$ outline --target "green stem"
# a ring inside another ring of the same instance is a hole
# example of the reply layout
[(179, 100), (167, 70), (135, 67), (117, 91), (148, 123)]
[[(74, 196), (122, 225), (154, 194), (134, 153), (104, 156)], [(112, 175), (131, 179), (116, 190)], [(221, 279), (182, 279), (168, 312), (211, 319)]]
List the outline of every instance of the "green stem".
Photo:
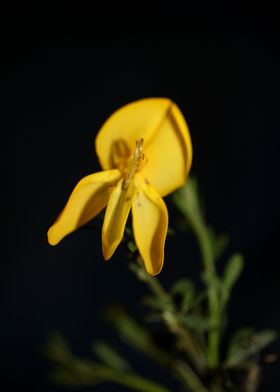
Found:
[(210, 285), (208, 291), (209, 317), (211, 328), (208, 335), (208, 363), (210, 368), (217, 368), (219, 361), (220, 335), (220, 317), (221, 319), (219, 299), (215, 283), (216, 272), (213, 255), (212, 248), (207, 231), (206, 225), (197, 220), (192, 220), (192, 227), (197, 239), (199, 245), (202, 258), (203, 264), (204, 269), (209, 278)]
[(258, 364), (256, 363), (254, 363), (249, 367), (247, 376), (245, 380), (245, 384), (244, 388), (245, 392), (256, 392), (258, 388), (260, 380), (260, 368)]
[(139, 265), (146, 275), (146, 281), (150, 289), (163, 303), (166, 302), (166, 304), (170, 307), (172, 306), (172, 302), (169, 295), (164, 289), (157, 278), (152, 276), (148, 275), (144, 269), (142, 259), (139, 263)]
[(179, 348), (183, 349), (189, 356), (192, 363), (198, 371), (200, 373), (202, 373), (205, 367), (204, 354), (199, 346), (195, 344), (194, 337), (182, 326), (180, 322), (174, 314), (171, 314), (170, 320), (165, 320), (171, 332), (178, 336), (178, 344)]
[(181, 361), (177, 361), (176, 364), (176, 368), (178, 376), (182, 378), (187, 386), (193, 391), (198, 392), (209, 392), (201, 382), (196, 375), (192, 370), (186, 363)]
[(196, 236), (201, 253), (204, 271), (208, 279), (208, 303), (210, 327), (208, 335), (208, 354), (207, 352), (208, 366), (211, 368), (217, 368), (219, 361), (221, 311), (216, 283), (217, 273), (216, 275), (215, 263), (212, 245), (209, 236), (208, 229), (203, 217), (201, 209), (195, 181), (190, 178), (187, 185), (182, 188), (175, 194), (173, 199), (176, 205), (184, 216), (191, 227)]

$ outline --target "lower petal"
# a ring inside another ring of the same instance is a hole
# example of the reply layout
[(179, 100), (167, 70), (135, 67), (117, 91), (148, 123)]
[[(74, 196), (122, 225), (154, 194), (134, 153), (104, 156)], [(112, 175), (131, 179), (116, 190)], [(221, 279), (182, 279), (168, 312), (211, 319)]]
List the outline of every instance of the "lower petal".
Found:
[(135, 184), (131, 183), (128, 188), (124, 189), (123, 184), (123, 180), (120, 180), (119, 182), (113, 190), (110, 197), (106, 211), (102, 231), (102, 245), (103, 255), (106, 261), (112, 257), (112, 256), (123, 237), (125, 227), (126, 223), (131, 207), (132, 198), (134, 191), (134, 185)]
[(109, 187), (113, 185), (120, 177), (121, 173), (117, 170), (109, 170), (92, 174), (85, 177), (76, 185), (65, 207), (53, 225), (48, 232), (48, 241), (51, 245), (55, 245), (61, 241), (64, 237), (89, 221), (93, 218), (105, 207), (108, 202), (109, 196)]
[(136, 174), (135, 177), (136, 192), (132, 204), (133, 229), (135, 240), (141, 256), (145, 264), (146, 269), (149, 274), (154, 275), (158, 274), (162, 268), (164, 260), (164, 248), (168, 225), (168, 212), (165, 204), (163, 200), (154, 188), (148, 183), (141, 174)]

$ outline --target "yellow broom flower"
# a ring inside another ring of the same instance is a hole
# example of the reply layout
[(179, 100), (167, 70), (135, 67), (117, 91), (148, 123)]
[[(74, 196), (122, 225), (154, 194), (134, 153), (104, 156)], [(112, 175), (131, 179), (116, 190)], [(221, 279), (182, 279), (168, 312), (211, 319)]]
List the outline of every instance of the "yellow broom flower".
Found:
[(57, 245), (64, 237), (92, 219), (107, 205), (102, 231), (102, 245), (103, 255), (106, 260), (110, 259), (122, 239), (127, 219), (131, 208), (134, 238), (148, 273), (154, 276), (161, 271), (164, 259), (164, 247), (168, 224), (168, 214), (166, 206), (162, 198), (184, 184), (190, 169), (192, 160), (192, 147), (190, 135), (184, 117), (175, 103), (166, 98), (149, 98), (136, 101), (124, 106), (112, 114), (102, 127), (96, 138), (96, 151), (103, 171), (86, 176), (75, 187), (64, 209), (48, 232), (48, 240), (51, 245)]

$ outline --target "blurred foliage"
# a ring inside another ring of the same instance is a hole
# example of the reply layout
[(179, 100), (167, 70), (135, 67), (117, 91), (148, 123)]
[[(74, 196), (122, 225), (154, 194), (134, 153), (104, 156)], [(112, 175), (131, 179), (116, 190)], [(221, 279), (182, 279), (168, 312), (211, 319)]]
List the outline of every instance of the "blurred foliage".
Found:
[(247, 361), (254, 361), (254, 356), (260, 352), (260, 351), (277, 338), (277, 333), (273, 330), (264, 330), (257, 332), (252, 328), (248, 327), (249, 328), (243, 328), (235, 332), (231, 339), (229, 344), (227, 356), (223, 366), (230, 368), (238, 367), (247, 366)]
[[(130, 229), (126, 227), (126, 242), (131, 261), (129, 267), (139, 280), (147, 285), (149, 293), (143, 300), (146, 322), (139, 322), (120, 307), (112, 307), (107, 310), (107, 318), (113, 325), (119, 338), (126, 344), (160, 366), (180, 383), (182, 390), (198, 392), (212, 392), (233, 391), (256, 392), (260, 381), (260, 352), (278, 337), (277, 332), (272, 330), (256, 331), (252, 328), (243, 328), (235, 332), (228, 343), (224, 338), (228, 317), (228, 305), (235, 285), (244, 267), (244, 258), (239, 252), (230, 256), (221, 273), (217, 272), (216, 265), (229, 243), (229, 236), (225, 234), (218, 234), (206, 224), (196, 179), (189, 179), (187, 184), (176, 192), (173, 197), (173, 202), (186, 223), (180, 226), (192, 231), (196, 238), (200, 250), (202, 262), (201, 279), (201, 287), (196, 287), (193, 281), (184, 277), (174, 283), (169, 290), (162, 287), (158, 278), (148, 275), (145, 270)], [(51, 335), (46, 348), (46, 355), (55, 365), (50, 377), (57, 383), (72, 386), (93, 386), (103, 382), (115, 383), (133, 390), (151, 392), (163, 392), (171, 389), (146, 378), (134, 369), (133, 365), (107, 342), (101, 341), (94, 342), (91, 347), (95, 358), (91, 360), (79, 358), (73, 354), (64, 339), (58, 335)], [(164, 345), (157, 335), (157, 330), (165, 333)], [(176, 230), (170, 229), (168, 235), (176, 235)], [(152, 323), (159, 329), (151, 328)]]

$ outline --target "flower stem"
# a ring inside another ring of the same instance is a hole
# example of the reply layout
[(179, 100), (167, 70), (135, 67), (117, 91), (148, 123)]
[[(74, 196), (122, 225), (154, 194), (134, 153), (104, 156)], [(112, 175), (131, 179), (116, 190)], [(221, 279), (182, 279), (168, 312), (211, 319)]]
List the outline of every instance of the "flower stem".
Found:
[(209, 319), (211, 327), (208, 336), (208, 364), (210, 368), (217, 368), (219, 361), (220, 332), (220, 317), (221, 319), (219, 300), (217, 291), (216, 286), (214, 283), (216, 275), (215, 263), (212, 248), (208, 234), (206, 225), (197, 220), (192, 223), (192, 227), (197, 239), (199, 246), (202, 258), (203, 266), (205, 271), (208, 276), (209, 283), (208, 293), (209, 315)]
[(219, 361), (220, 338), (221, 324), (221, 310), (217, 286), (217, 276), (214, 257), (213, 248), (209, 234), (209, 230), (205, 222), (200, 205), (199, 197), (195, 180), (190, 178), (187, 184), (174, 194), (173, 200), (177, 207), (181, 212), (190, 226), (197, 239), (201, 254), (205, 277), (207, 277), (208, 293), (208, 304), (210, 328), (208, 335), (208, 343), (207, 354), (208, 366), (213, 369), (218, 367)]

